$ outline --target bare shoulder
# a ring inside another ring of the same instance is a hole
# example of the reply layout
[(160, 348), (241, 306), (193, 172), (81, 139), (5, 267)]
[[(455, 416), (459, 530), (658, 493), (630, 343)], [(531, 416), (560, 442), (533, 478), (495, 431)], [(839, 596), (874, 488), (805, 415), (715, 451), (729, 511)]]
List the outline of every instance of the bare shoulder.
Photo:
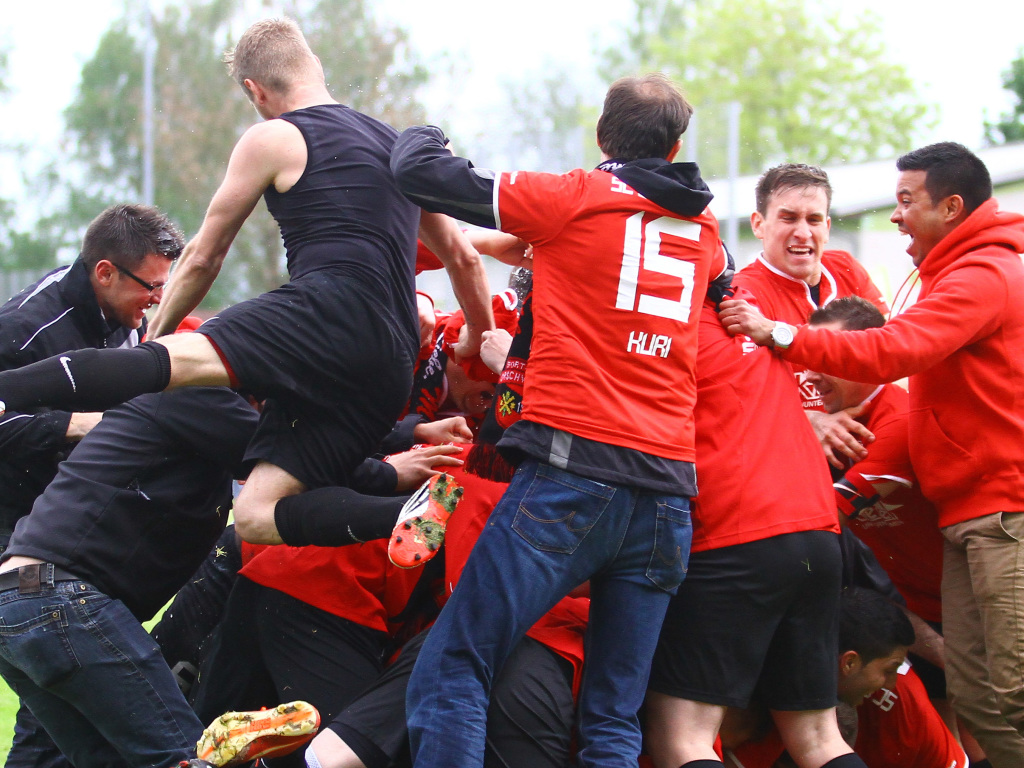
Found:
[(260, 170), (260, 175), (282, 192), (290, 188), (302, 174), (307, 160), (307, 149), (304, 137), (297, 127), (286, 120), (272, 119), (251, 126), (239, 139), (232, 153), (230, 164)]
[(234, 154), (240, 153), (260, 155), (265, 154), (285, 154), (299, 147), (305, 150), (305, 140), (297, 127), (288, 121), (279, 119), (272, 119), (253, 125), (245, 131), (236, 144)]

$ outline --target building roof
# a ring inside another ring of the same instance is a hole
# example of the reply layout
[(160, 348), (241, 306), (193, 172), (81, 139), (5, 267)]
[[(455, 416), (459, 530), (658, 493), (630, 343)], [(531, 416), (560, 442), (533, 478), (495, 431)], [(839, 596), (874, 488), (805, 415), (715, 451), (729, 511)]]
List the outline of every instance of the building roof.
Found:
[[(836, 217), (846, 217), (893, 206), (896, 170), (894, 159), (855, 164), (839, 164), (825, 167), (833, 186), (832, 215)], [(708, 183), (715, 197), (711, 208), (722, 222), (734, 215), (745, 220), (753, 210), (755, 186), (759, 175), (738, 177), (735, 182), (737, 209), (732, 209), (730, 192), (733, 185), (725, 178), (710, 179)], [(1024, 141), (974, 151), (988, 168), (995, 186), (1024, 181)]]

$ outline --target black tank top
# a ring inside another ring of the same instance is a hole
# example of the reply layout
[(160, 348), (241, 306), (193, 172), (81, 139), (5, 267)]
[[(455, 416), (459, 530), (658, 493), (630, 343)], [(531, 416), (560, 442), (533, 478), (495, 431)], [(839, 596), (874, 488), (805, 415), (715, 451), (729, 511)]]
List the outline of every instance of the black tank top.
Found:
[(280, 117), (296, 126), (305, 138), (308, 156), (305, 171), (292, 188), (281, 194), (271, 186), (263, 193), (267, 205), (280, 227), (286, 252), (289, 275), (293, 280), (315, 270), (340, 267), (350, 278), (362, 281), (404, 320), (415, 317), (414, 261), (420, 210), (399, 193), (390, 170), (390, 153), (398, 134), (393, 128), (341, 104), (314, 106), (284, 114)]

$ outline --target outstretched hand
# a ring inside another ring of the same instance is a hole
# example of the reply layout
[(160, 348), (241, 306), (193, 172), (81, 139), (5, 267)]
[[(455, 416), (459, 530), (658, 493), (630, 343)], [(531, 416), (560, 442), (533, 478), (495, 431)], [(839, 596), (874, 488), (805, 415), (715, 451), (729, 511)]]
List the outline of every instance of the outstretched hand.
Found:
[(436, 445), (416, 448), (388, 457), (388, 461), (396, 470), (398, 476), (395, 489), (397, 493), (416, 489), (432, 476), (441, 472), (448, 467), (459, 467), (465, 463), (456, 456), (462, 452), (462, 447), (455, 445)]

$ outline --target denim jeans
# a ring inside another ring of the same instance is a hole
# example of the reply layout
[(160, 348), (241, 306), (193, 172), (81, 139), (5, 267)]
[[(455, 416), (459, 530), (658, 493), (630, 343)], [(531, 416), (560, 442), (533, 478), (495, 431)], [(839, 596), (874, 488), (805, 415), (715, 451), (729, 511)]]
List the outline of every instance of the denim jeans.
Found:
[(3, 768), (73, 768), (70, 762), (56, 746), (49, 735), (24, 703), (20, 704), (15, 720), (12, 744)]
[(458, 584), (431, 631), (415, 666), (407, 693), (407, 713), (415, 766), (482, 766), (490, 685), (507, 656), (526, 631), (563, 596), (590, 579), (591, 611), (586, 640), (586, 667), (580, 693), (578, 724), (579, 765), (588, 768), (604, 765), (635, 768), (642, 741), (636, 714), (644, 698), (651, 660), (669, 601), (685, 574), (691, 536), (688, 499), (596, 482), (533, 460), (521, 465), (504, 496), (492, 514), (470, 556)]
[(163, 768), (194, 757), (195, 744), (204, 728), (183, 697), (155, 642), (121, 602), (111, 598), (84, 581), (62, 581), (51, 585), (43, 584), (38, 592), (21, 594), (17, 587), (0, 592), (0, 674), (24, 702), (76, 768), (122, 765)]

